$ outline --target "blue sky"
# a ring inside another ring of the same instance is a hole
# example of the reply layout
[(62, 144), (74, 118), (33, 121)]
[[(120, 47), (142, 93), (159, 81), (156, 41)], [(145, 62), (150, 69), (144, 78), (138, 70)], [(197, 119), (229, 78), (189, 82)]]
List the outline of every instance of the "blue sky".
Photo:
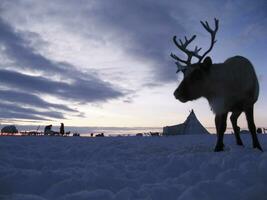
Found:
[[(246, 1), (179, 1), (175, 0), (163, 1), (142, 0), (133, 1), (127, 0), (89, 1), (85, 0), (71, 1), (1, 0), (0, 5), (0, 79), (1, 83), (0, 92), (0, 116), (2, 123), (31, 124), (40, 124), (64, 122), (68, 125), (77, 126), (161, 126), (179, 123), (185, 119), (191, 108), (195, 109), (196, 115), (205, 126), (214, 126), (212, 113), (206, 100), (202, 99), (184, 104), (175, 100), (173, 93), (181, 80), (181, 75), (175, 74), (176, 67), (170, 55), (171, 51), (181, 56), (172, 41), (173, 34), (180, 38), (196, 34), (197, 38), (193, 43), (205, 49), (209, 44), (209, 35), (200, 24), (199, 20), (208, 20), (213, 26), (213, 17), (219, 18), (220, 22), (216, 43), (210, 55), (215, 63), (222, 62), (233, 55), (241, 55), (246, 57), (253, 63), (260, 82), (260, 96), (255, 108), (255, 117), (257, 126), (267, 126), (266, 100), (267, 96), (266, 87), (266, 66), (267, 4), (266, 0)], [(242, 127), (246, 126), (243, 115), (240, 120)]]

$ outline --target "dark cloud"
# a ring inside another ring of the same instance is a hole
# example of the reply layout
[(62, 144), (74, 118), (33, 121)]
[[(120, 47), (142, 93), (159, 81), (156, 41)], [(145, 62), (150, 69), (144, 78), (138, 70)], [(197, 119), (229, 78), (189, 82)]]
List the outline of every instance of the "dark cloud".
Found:
[(171, 51), (173, 48), (172, 38), (174, 34), (183, 35), (186, 33), (186, 28), (180, 19), (182, 19), (186, 17), (182, 7), (178, 6), (171, 2), (155, 1), (134, 1), (112, 0), (107, 2), (101, 1), (97, 1), (92, 9), (87, 14), (89, 18), (92, 17), (95, 23), (99, 25), (104, 32), (111, 34), (113, 33), (112, 39), (117, 42), (120, 46), (126, 50), (128, 54), (140, 60), (149, 60), (152, 64), (151, 72), (153, 76), (151, 82), (169, 82), (175, 80), (175, 68), (173, 60), (169, 56)]
[[(151, 82), (159, 81), (160, 82), (169, 82), (175, 80), (175, 66), (173, 61), (169, 56), (171, 51), (174, 47), (172, 40), (173, 35), (176, 34), (183, 36), (187, 31), (185, 24), (185, 20), (188, 16), (183, 7), (175, 1), (160, 1), (140, 0), (134, 1), (114, 0), (108, 1), (80, 1), (80, 3), (74, 2), (57, 1), (51, 4), (35, 4), (33, 0), (34, 8), (42, 12), (38, 13), (34, 12), (30, 17), (40, 18), (41, 22), (55, 23), (65, 27), (67, 31), (82, 35), (86, 38), (95, 42), (103, 46), (110, 42), (123, 49), (129, 56), (141, 61), (149, 61), (151, 63)], [(21, 2), (16, 2), (16, 6), (26, 9), (25, 5)], [(32, 57), (27, 54), (26, 57)]]
[[(80, 71), (74, 66), (65, 62), (56, 62), (48, 59), (34, 50), (23, 37), (26, 35), (15, 30), (7, 23), (0, 18), (0, 42), (2, 53), (6, 55), (12, 62), (13, 69), (8, 68), (0, 70), (0, 81), (2, 86), (10, 90), (11, 91), (4, 90), (0, 91), (0, 99), (17, 103), (13, 105), (15, 110), (11, 111), (11, 105), (9, 105), (10, 110), (1, 116), (8, 118), (13, 116), (9, 113), (12, 113), (18, 118), (33, 119), (44, 119), (41, 117), (37, 117), (40, 115), (55, 118), (64, 118), (62, 113), (57, 113), (55, 110), (53, 115), (51, 109), (58, 109), (62, 112), (78, 112), (64, 105), (53, 104), (39, 98), (38, 95), (46, 94), (71, 102), (83, 103), (102, 102), (108, 101), (110, 99), (115, 99), (124, 96), (125, 92), (109, 83), (101, 80), (96, 74), (85, 73)], [(25, 104), (32, 107), (34, 106), (46, 108), (49, 112), (36, 113), (35, 110), (28, 109), (26, 110), (19, 110), (17, 106), (22, 106)], [(33, 73), (38, 72), (39, 75), (28, 75), (23, 73), (25, 69)], [(29, 117), (30, 113), (32, 114), (32, 118)], [(25, 111), (24, 116), (22, 111)]]
[[(149, 60), (152, 64), (151, 70), (152, 80), (147, 84), (152, 84), (155, 82), (168, 82), (176, 80), (175, 71), (175, 64), (169, 55), (171, 51), (175, 51), (175, 47), (172, 41), (173, 34), (179, 36), (198, 34), (198, 39), (205, 39), (204, 42), (197, 41), (196, 44), (200, 44), (204, 46), (209, 39), (205, 33), (203, 36), (203, 30), (198, 20), (211, 20), (215, 17), (219, 18), (225, 29), (232, 36), (236, 33), (249, 33), (245, 38), (251, 37), (250, 31), (243, 31), (244, 27), (259, 21), (264, 21), (257, 26), (259, 30), (251, 29), (254, 34), (266, 32), (263, 23), (266, 23), (266, 1), (263, 0), (253, 1), (246, 0), (245, 2), (231, 1), (219, 2), (210, 0), (200, 2), (196, 0), (190, 1), (179, 1), (173, 0), (163, 1), (141, 0), (132, 1), (128, 0), (91, 1), (81, 0), (72, 2), (70, 1), (59, 0), (50, 3), (42, 2), (29, 1), (32, 8), (39, 11), (29, 13), (27, 9), (30, 6), (22, 1), (8, 1), (2, 6), (6, 9), (11, 5), (16, 8), (15, 11), (21, 12), (28, 17), (38, 18), (40, 23), (53, 23), (65, 26), (66, 30), (74, 32), (76, 34), (81, 34), (88, 38), (100, 43), (105, 47), (105, 41), (112, 42), (124, 49), (129, 55), (139, 60)], [(239, 38), (227, 38), (227, 40), (233, 40)], [(176, 51), (177, 54), (182, 56), (180, 51)], [(223, 39), (219, 38), (218, 43)], [(224, 30), (219, 30), (220, 34)], [(221, 48), (223, 52), (225, 48)], [(25, 57), (31, 56), (27, 54)]]
[(48, 94), (59, 97), (59, 98), (67, 100), (72, 100), (83, 103), (90, 102), (98, 102), (105, 101), (112, 98), (117, 98), (123, 95), (123, 92), (117, 91), (113, 89), (111, 85), (98, 79), (94, 77), (88, 77), (88, 80), (80, 79), (76, 78), (72, 83), (66, 83), (57, 81), (53, 81), (49, 79), (39, 76), (32, 76), (12, 71), (4, 70), (0, 70), (0, 82), (4, 85), (23, 91), (30, 91), (31, 93)]
[[(177, 34), (178, 38), (182, 38), (186, 35), (190, 36), (197, 33), (197, 40), (192, 44), (200, 45), (203, 49), (200, 54), (208, 48), (209, 42), (209, 34), (205, 32), (199, 22), (201, 20), (206, 20), (210, 21), (215, 17), (220, 18), (220, 29), (218, 35), (228, 33), (232, 35), (225, 40), (221, 37), (218, 38), (218, 42), (211, 55), (219, 49), (224, 52), (227, 47), (223, 43), (225, 42), (234, 44), (239, 39), (240, 35), (245, 35), (245, 43), (251, 37), (261, 41), (266, 33), (266, 8), (267, 4), (265, 0), (240, 2), (236, 1), (225, 1), (227, 2), (211, 1), (180, 1), (171, 0), (165, 1), (139, 0), (136, 1), (114, 0), (108, 1), (96, 1), (93, 5), (89, 12), (83, 12), (83, 19), (92, 18), (105, 34), (114, 34), (111, 38), (127, 51), (128, 54), (142, 60), (148, 60), (153, 63), (151, 71), (153, 75), (152, 81), (147, 84), (148, 86), (158, 82), (164, 83), (176, 80), (175, 71), (175, 64), (169, 55), (172, 50), (179, 56), (183, 57), (184, 55), (176, 49), (172, 41), (172, 36)], [(245, 44), (240, 44), (237, 48), (240, 53)], [(86, 21), (81, 20), (86, 27)]]
[[(38, 111), (34, 109), (29, 108), (25, 108), (20, 105), (19, 106), (15, 104), (0, 103), (0, 118), (13, 119), (23, 119), (38, 120), (42, 120), (49, 121), (49, 118), (57, 118), (62, 119), (64, 118), (62, 114), (58, 112), (44, 112)], [(48, 118), (45, 117), (50, 117)]]
[(40, 71), (48, 73), (62, 73), (63, 69), (60, 68), (53, 63), (52, 62), (41, 55), (34, 51), (23, 38), (23, 34), (15, 31), (10, 25), (5, 22), (0, 18), (0, 41), (3, 46), (4, 44), (3, 52), (1, 53), (4, 53), (16, 64), (15, 67), (25, 68), (26, 69), (30, 69), (34, 71)]
[[(64, 105), (58, 104), (49, 103), (45, 101), (39, 97), (33, 94), (30, 94), (16, 91), (4, 90), (0, 90), (0, 101), (3, 102), (3, 101), (8, 102), (14, 103), (19, 105), (19, 104), (28, 106), (32, 106), (36, 108), (54, 109), (57, 110), (68, 112), (74, 112), (74, 113), (78, 112), (77, 110), (69, 108), (69, 107)], [(1, 77), (1, 73), (0, 71), (0, 75)]]

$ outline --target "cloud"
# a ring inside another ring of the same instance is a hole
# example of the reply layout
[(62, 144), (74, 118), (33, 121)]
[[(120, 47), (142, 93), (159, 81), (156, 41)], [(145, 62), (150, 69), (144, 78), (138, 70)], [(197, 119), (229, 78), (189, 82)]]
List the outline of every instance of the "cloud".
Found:
[[(25, 34), (18, 32), (0, 18), (0, 42), (2, 53), (6, 55), (11, 62), (12, 70), (10, 66), (6, 68), (3, 63), (1, 67), (6, 69), (0, 69), (0, 78), (1, 86), (12, 91), (7, 93), (7, 90), (0, 91), (1, 99), (7, 100), (12, 98), (11, 102), (15, 102), (17, 106), (25, 104), (32, 106), (43, 106), (50, 110), (51, 108), (69, 112), (78, 112), (64, 105), (53, 104), (40, 99), (37, 95), (50, 95), (69, 102), (84, 103), (97, 103), (119, 98), (126, 95), (126, 90), (123, 90), (115, 86), (108, 82), (102, 80), (94, 73), (91, 74), (80, 71), (74, 66), (65, 62), (56, 62), (49, 59), (35, 51), (27, 42), (23, 37)], [(11, 111), (7, 112), (2, 117), (8, 117), (10, 112), (21, 119), (23, 115), (29, 119), (43, 119), (34, 115), (36, 114), (56, 118), (64, 118), (62, 113), (58, 113), (54, 111), (54, 115), (50, 112), (37, 113), (33, 110), (28, 109), (29, 113), (22, 115), (22, 109), (18, 113), (19, 108), (14, 105), (15, 112)], [(32, 113), (33, 118), (29, 118), (30, 113)], [(30, 75), (26, 73), (30, 71)]]
[[(177, 6), (173, 9), (173, 3), (166, 3), (158, 1), (122, 1), (124, 0), (115, 1), (110, 1), (106, 2), (100, 1), (95, 2), (88, 12), (83, 17), (84, 19), (93, 18), (92, 23), (102, 31), (105, 39), (113, 42), (125, 51), (133, 58), (142, 61), (147, 62), (151, 73), (151, 78), (149, 82), (153, 83), (158, 82), (170, 82), (175, 80), (175, 67), (172, 60), (169, 55), (173, 47), (172, 38), (174, 34), (179, 34), (183, 35), (186, 33), (186, 29), (179, 19), (185, 18), (185, 14), (181, 7)], [(174, 13), (180, 13), (178, 15)]]
[[(227, 44), (236, 42), (242, 34), (247, 42), (250, 37), (258, 40), (262, 40), (266, 34), (266, 20), (267, 16), (266, 12), (267, 4), (265, 0), (255, 1), (247, 1), (243, 2), (233, 1), (222, 2), (214, 1), (186, 1), (152, 1), (148, 0), (142, 1), (135, 1), (111, 0), (107, 2), (101, 1), (97, 1), (89, 14), (101, 28), (114, 33), (113, 39), (119, 43), (129, 54), (141, 60), (147, 60), (151, 61), (151, 70), (154, 75), (152, 83), (147, 83), (148, 86), (155, 83), (160, 82), (164, 83), (176, 80), (175, 72), (175, 66), (172, 59), (168, 56), (172, 50), (182, 57), (181, 52), (175, 49), (171, 39), (175, 35), (182, 39), (184, 35), (189, 35), (197, 34), (197, 40), (193, 43), (199, 45), (204, 49), (200, 53), (204, 52), (208, 47), (210, 39), (208, 34), (199, 23), (200, 20), (209, 20), (213, 26), (213, 18), (216, 17), (220, 19), (220, 29), (218, 35), (218, 42), (210, 55), (216, 55), (218, 51), (229, 52), (224, 49), (232, 47), (224, 45), (224, 39), (226, 34), (232, 34), (227, 39)], [(242, 54), (244, 44), (236, 43), (238, 51)], [(235, 8), (229, 9), (226, 4), (230, 4)]]
[(43, 111), (45, 112), (38, 111), (34, 109), (29, 108), (25, 108), (21, 106), (19, 106), (15, 104), (0, 103), (0, 118), (9, 119), (21, 119), (26, 120), (24, 119), (31, 120), (43, 120), (47, 121), (51, 120), (48, 118), (55, 118), (62, 119), (64, 118), (62, 114), (58, 112), (51, 112)]
[[(27, 23), (31, 21), (34, 25), (42, 23), (65, 28), (67, 32), (71, 32), (82, 36), (88, 40), (92, 40), (99, 45), (108, 46), (110, 42), (121, 48), (131, 57), (137, 60), (144, 61), (150, 69), (151, 79), (146, 81), (148, 85), (156, 82), (167, 83), (176, 80), (175, 71), (175, 64), (169, 55), (172, 50), (179, 55), (183, 56), (180, 52), (176, 50), (171, 37), (176, 34), (181, 39), (184, 35), (189, 35), (198, 34), (196, 44), (205, 47), (209, 39), (207, 34), (203, 34), (203, 29), (198, 21), (203, 20), (211, 20), (215, 17), (219, 18), (224, 30), (219, 30), (218, 34), (225, 33), (225, 29), (232, 35), (233, 32), (239, 33), (245, 32), (238, 26), (245, 26), (259, 20), (266, 18), (266, 1), (262, 0), (255, 2), (248, 1), (242, 2), (228, 1), (224, 2), (206, 1), (199, 3), (199, 1), (178, 1), (173, 0), (165, 1), (140, 0), (134, 1), (117, 0), (103, 1), (88, 1), (80, 0), (79, 3), (70, 1), (66, 3), (64, 0), (49, 2), (43, 1), (37, 2), (31, 1), (27, 4), (22, 1), (7, 1), (2, 5), (3, 9), (11, 8), (19, 16), (17, 21)], [(227, 42), (218, 37), (218, 44), (214, 50), (219, 49), (224, 52), (224, 48), (223, 43)], [(12, 13), (5, 12), (8, 17), (13, 18)], [(28, 10), (29, 4), (32, 9)]]
[(112, 98), (117, 98), (123, 96), (123, 92), (117, 91), (113, 89), (111, 85), (98, 79), (94, 77), (90, 77), (86, 80), (78, 78), (74, 79), (72, 83), (66, 83), (58, 81), (54, 81), (40, 76), (33, 76), (27, 75), (13, 71), (5, 70), (0, 70), (0, 80), (1, 84), (21, 91), (26, 91), (31, 93), (42, 94), (47, 94), (51, 95), (67, 100), (71, 100), (82, 103), (93, 102), (102, 102)]
[[(0, 90), (0, 98), (1, 102), (7, 102), (14, 103), (20, 105), (20, 104), (23, 105), (35, 107), (35, 108), (50, 109), (58, 110), (68, 112), (74, 112), (74, 113), (78, 112), (77, 110), (69, 108), (69, 107), (64, 105), (51, 103), (45, 101), (39, 97), (33, 94), (26, 93), (22, 92), (6, 90)], [(1, 77), (1, 73), (0, 71), (0, 75)]]
[[(33, 11), (28, 12), (24, 4), (20, 1), (15, 4), (7, 3), (7, 5), (12, 6), (23, 19), (25, 14), (31, 20), (40, 19), (32, 23), (47, 23), (54, 27), (56, 23), (64, 27), (66, 31), (81, 35), (86, 39), (91, 41), (94, 40), (98, 45), (107, 46), (111, 43), (122, 49), (130, 57), (137, 60), (146, 62), (151, 74), (151, 78), (150, 82), (160, 81), (161, 82), (169, 82), (175, 80), (175, 66), (169, 55), (173, 46), (171, 37), (175, 34), (179, 34), (183, 35), (186, 31), (181, 19), (185, 18), (185, 14), (182, 7), (176, 6), (173, 2), (169, 3), (150, 1), (111, 1), (106, 2), (102, 1), (83, 1), (79, 4), (70, 2), (60, 1), (49, 3), (40, 2), (37, 4), (32, 1), (31, 4)], [(31, 57), (31, 55), (25, 53), (25, 57)], [(47, 64), (46, 60), (41, 63)]]

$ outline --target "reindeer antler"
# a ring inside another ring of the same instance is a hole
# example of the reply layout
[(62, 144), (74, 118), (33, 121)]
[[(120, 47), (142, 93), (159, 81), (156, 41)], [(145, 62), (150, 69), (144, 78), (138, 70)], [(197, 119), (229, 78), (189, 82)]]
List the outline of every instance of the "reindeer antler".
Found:
[(219, 20), (215, 18), (214, 17), (215, 24), (215, 28), (213, 31), (210, 27), (207, 21), (205, 21), (205, 23), (202, 21), (200, 21), (202, 25), (211, 35), (211, 44), (208, 50), (202, 55), (200, 61), (199, 59), (199, 64), (205, 56), (211, 51), (213, 47), (216, 42), (215, 37), (219, 27)]
[(177, 61), (176, 63), (178, 68), (177, 73), (182, 70), (181, 68), (185, 69), (187, 67), (182, 65), (179, 63), (185, 63), (188, 67), (191, 63), (191, 60), (193, 56), (194, 56), (200, 59), (201, 57), (198, 53), (201, 49), (196, 46), (194, 51), (191, 51), (187, 49), (187, 47), (196, 37), (196, 35), (194, 35), (188, 40), (186, 36), (185, 37), (185, 42), (184, 42), (180, 39), (179, 38), (179, 43), (177, 42), (176, 37), (175, 35), (173, 38), (173, 40), (176, 46), (188, 56), (187, 60), (183, 60), (176, 56), (175, 54), (171, 53), (171, 57), (175, 59)]
[[(194, 35), (188, 40), (186, 36), (185, 35), (185, 39), (184, 43), (181, 39), (179, 39), (179, 43), (177, 42), (176, 37), (176, 36), (173, 37), (173, 41), (178, 48), (188, 56), (187, 60), (183, 60), (179, 58), (179, 57), (172, 53), (171, 52), (171, 57), (175, 59), (178, 68), (177, 73), (180, 71), (182, 71), (187, 68), (186, 67), (191, 65), (191, 61), (192, 57), (195, 57), (199, 59), (199, 64), (205, 56), (211, 51), (216, 41), (215, 38), (216, 34), (218, 30), (219, 22), (219, 20), (215, 18), (215, 28), (213, 31), (210, 27), (207, 21), (205, 21), (205, 24), (202, 20), (201, 22), (202, 26), (211, 34), (211, 44), (208, 50), (201, 56), (199, 53), (202, 48), (198, 48), (196, 45), (194, 51), (188, 50), (187, 48), (190, 43), (196, 38), (196, 35)], [(181, 63), (183, 63), (187, 65), (185, 66), (181, 65)]]

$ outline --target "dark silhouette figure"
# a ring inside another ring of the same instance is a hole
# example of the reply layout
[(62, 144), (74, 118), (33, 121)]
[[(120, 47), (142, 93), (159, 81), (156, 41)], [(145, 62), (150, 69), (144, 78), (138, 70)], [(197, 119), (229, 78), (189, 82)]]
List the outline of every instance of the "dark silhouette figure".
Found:
[(67, 131), (66, 134), (66, 136), (69, 136), (70, 135), (70, 131)]
[(150, 135), (153, 136), (159, 136), (159, 132), (150, 132)]
[(80, 136), (80, 134), (78, 133), (73, 133), (73, 136)]
[(60, 134), (63, 136), (65, 133), (64, 127), (64, 123), (61, 123), (60, 130)]
[(95, 137), (104, 137), (104, 133), (99, 133), (101, 134), (96, 134)]
[(263, 133), (262, 128), (257, 128), (257, 132), (258, 134), (262, 134)]
[(44, 135), (50, 135), (52, 132), (52, 125), (47, 125), (49, 126), (45, 126), (44, 131)]
[(59, 132), (53, 131), (52, 129), (52, 125), (47, 125), (49, 126), (45, 126), (44, 131), (44, 135), (56, 136), (59, 135)]
[[(211, 34), (211, 43), (209, 48), (202, 56), (198, 54), (201, 49), (196, 46), (194, 51), (188, 50), (187, 46), (196, 38), (196, 34), (188, 40), (186, 36), (184, 42), (180, 39), (178, 43), (175, 35), (173, 38), (175, 45), (188, 56), (188, 60), (183, 60), (171, 53), (171, 57), (175, 59), (178, 68), (177, 72), (182, 71), (184, 74), (184, 79), (174, 93), (175, 98), (184, 103), (185, 102), (195, 100), (201, 97), (205, 97), (208, 101), (215, 115), (215, 122), (217, 133), (217, 143), (215, 147), (215, 151), (223, 151), (224, 147), (223, 138), (226, 127), (227, 116), (229, 112), (233, 112), (230, 118), (233, 127), (237, 145), (243, 145), (240, 135), (240, 129), (237, 124), (237, 120), (241, 113), (245, 112), (246, 117), (250, 133), (252, 134), (253, 147), (263, 151), (256, 135), (256, 129), (254, 121), (254, 105), (258, 98), (259, 92), (259, 83), (253, 66), (248, 59), (240, 56), (236, 56), (228, 59), (223, 63), (213, 64), (211, 57), (205, 57), (212, 49), (216, 41), (215, 36), (220, 22), (215, 18), (215, 28), (213, 31), (207, 22), (201, 22), (202, 26)], [(198, 63), (191, 64), (192, 57), (199, 59)], [(182, 65), (179, 63), (184, 63), (187, 65)]]

